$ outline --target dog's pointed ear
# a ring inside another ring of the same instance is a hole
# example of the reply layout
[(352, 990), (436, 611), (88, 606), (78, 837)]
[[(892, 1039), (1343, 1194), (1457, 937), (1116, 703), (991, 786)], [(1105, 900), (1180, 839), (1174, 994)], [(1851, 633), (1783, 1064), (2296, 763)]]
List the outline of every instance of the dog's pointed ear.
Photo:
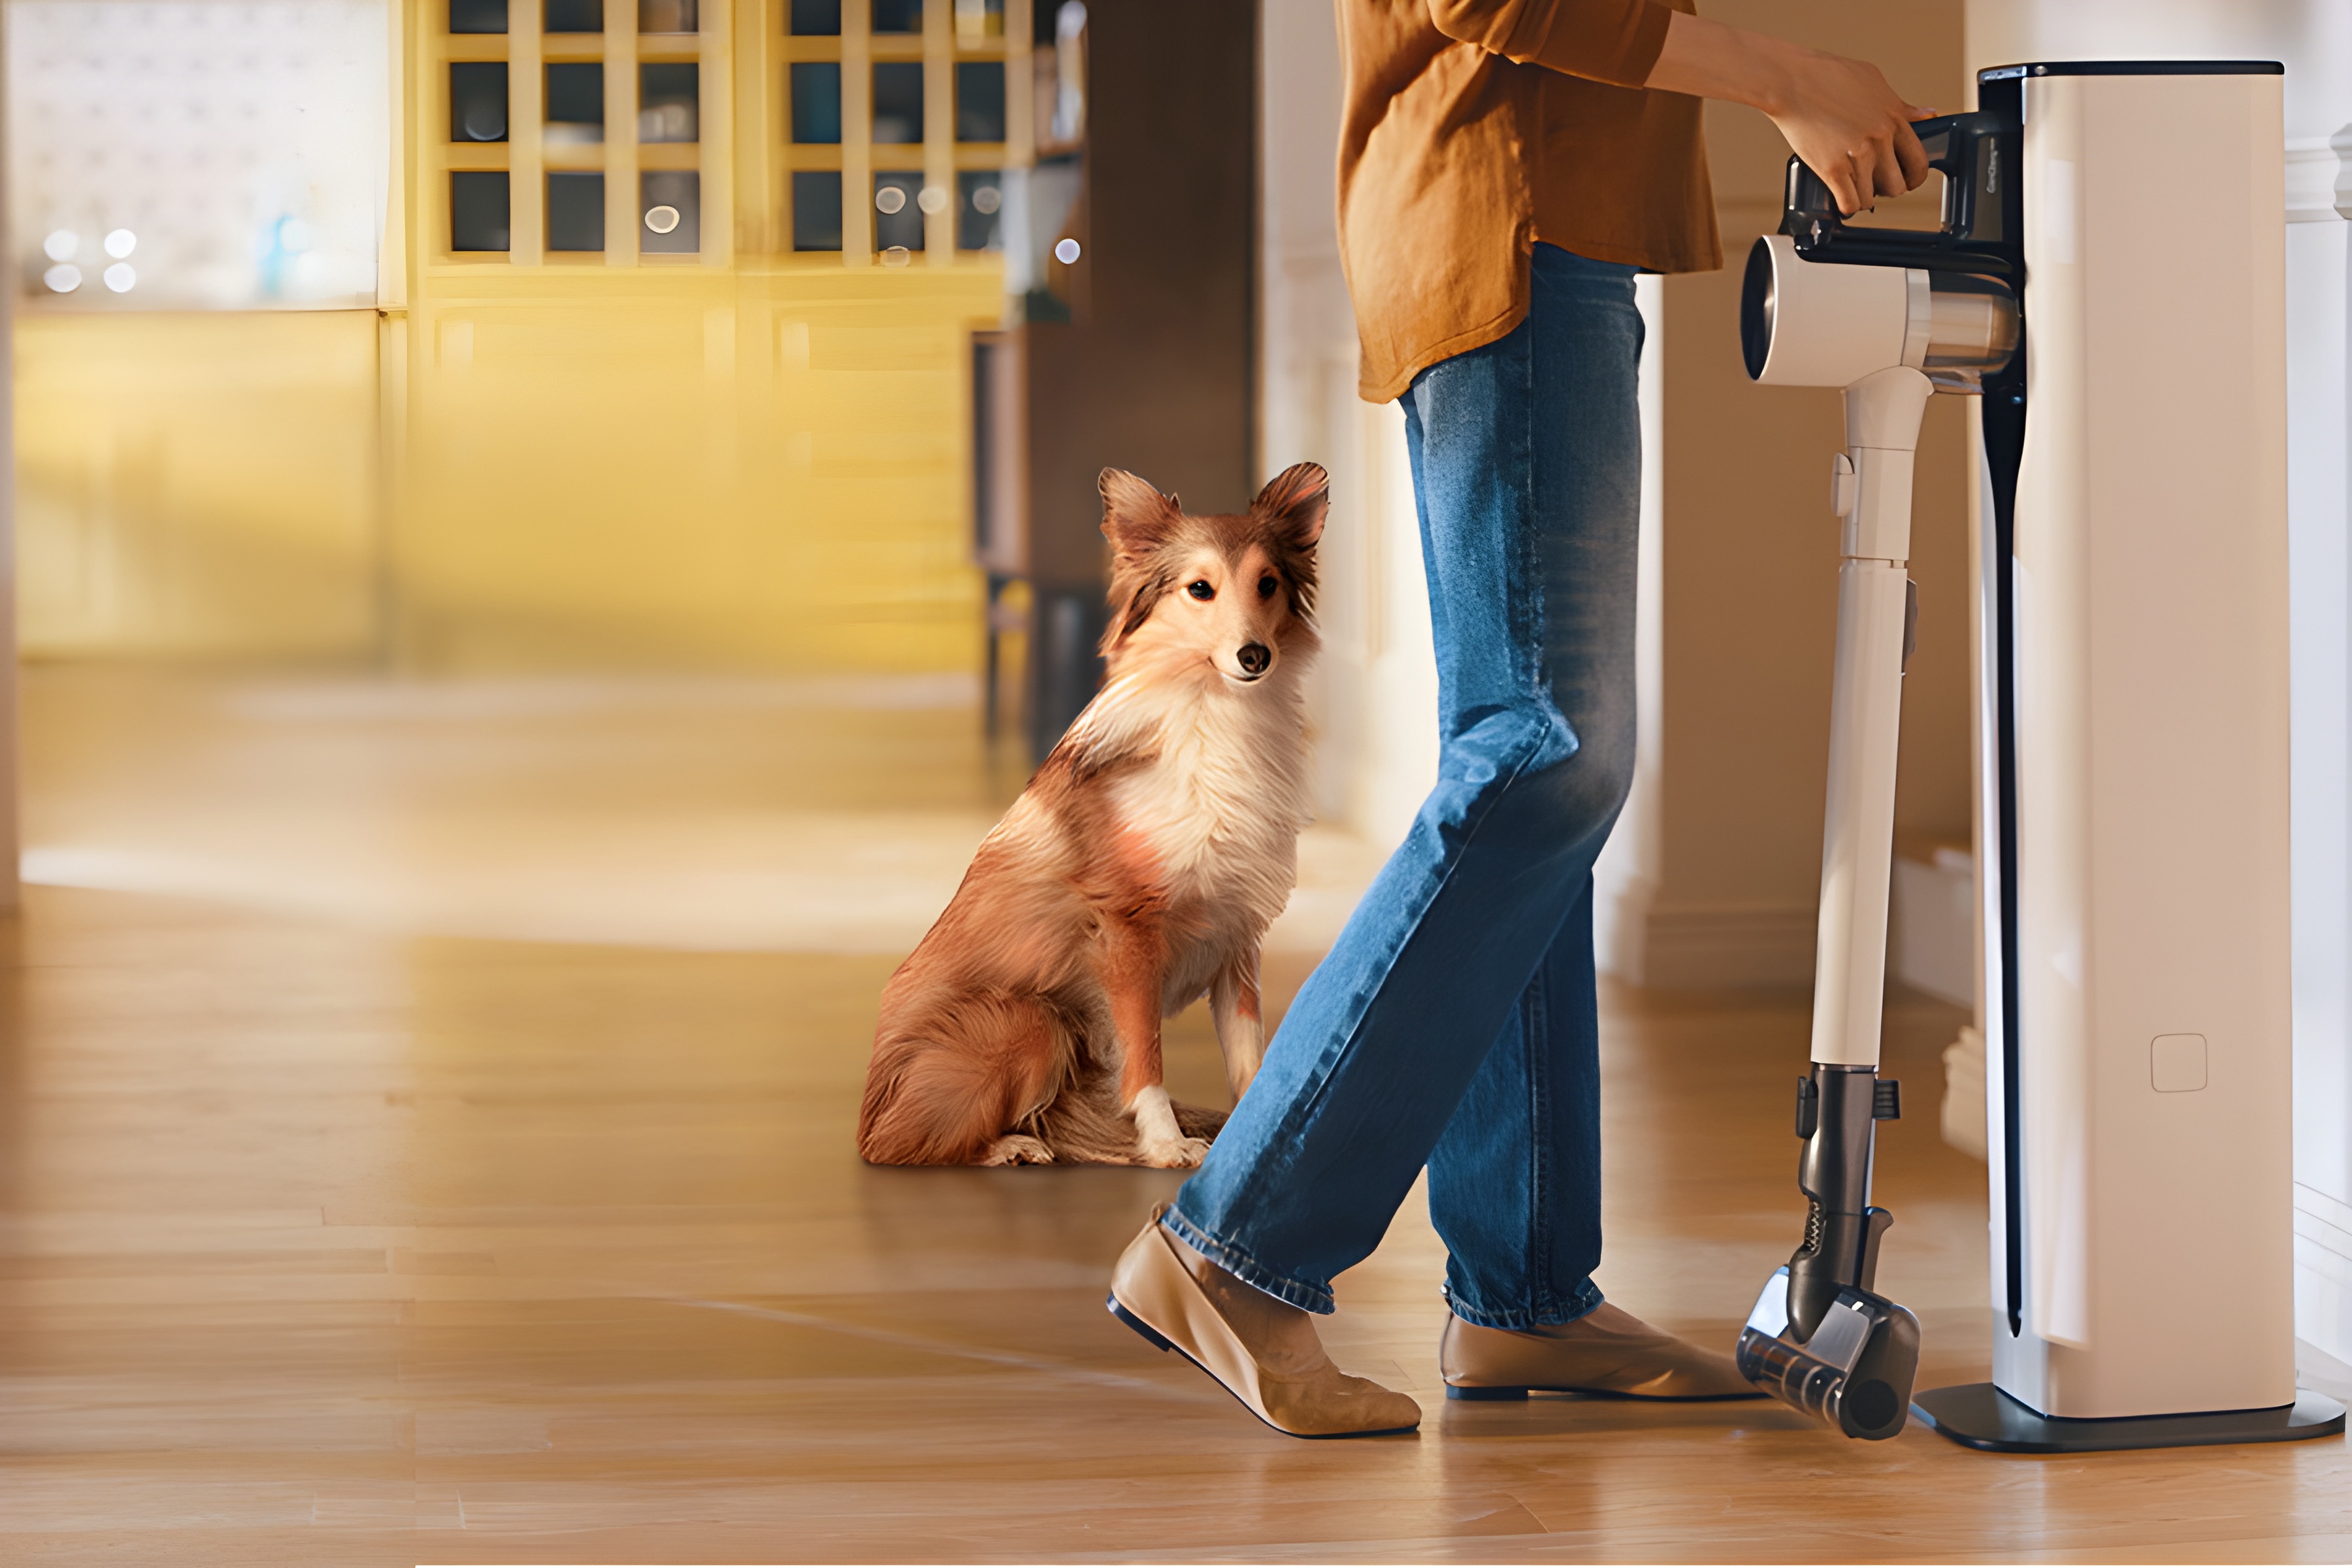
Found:
[(1314, 549), (1323, 530), (1328, 506), (1328, 477), (1325, 469), (1312, 462), (1301, 462), (1284, 471), (1266, 485), (1252, 504), (1252, 510), (1273, 521), (1298, 549)]
[(1101, 531), (1121, 551), (1146, 547), (1165, 534), (1181, 517), (1181, 507), (1174, 497), (1162, 495), (1145, 479), (1124, 470), (1106, 467), (1098, 476), (1098, 489), (1105, 505)]

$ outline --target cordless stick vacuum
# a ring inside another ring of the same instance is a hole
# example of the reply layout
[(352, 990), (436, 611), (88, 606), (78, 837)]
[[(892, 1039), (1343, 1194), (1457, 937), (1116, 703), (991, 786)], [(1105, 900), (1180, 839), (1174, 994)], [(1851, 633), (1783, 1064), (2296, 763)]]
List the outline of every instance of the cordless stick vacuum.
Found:
[(1760, 1388), (1857, 1439), (1888, 1439), (1906, 1426), (1920, 1335), (1914, 1314), (1873, 1289), (1880, 1241), (1893, 1216), (1870, 1202), (1875, 1121), (1899, 1116), (1899, 1085), (1878, 1078), (1902, 680), (1914, 641), (1916, 595), (1907, 575), (1915, 451), (1927, 402), (1936, 391), (1977, 395), (2018, 355), (2014, 260), (2005, 252), (2000, 161), (2016, 131), (1990, 115), (1963, 115), (1919, 122), (1915, 128), (1946, 184), (1942, 227), (1934, 233), (1847, 227), (1825, 184), (1792, 157), (1780, 233), (1758, 239), (1747, 263), (1742, 308), (1743, 349), (1749, 375), (1761, 384), (1843, 388), (1847, 449), (1833, 459), (1832, 502), (1843, 527), (1810, 1076), (1799, 1082), (1795, 1131), (1804, 1142), (1798, 1183), (1809, 1204), (1801, 1245), (1762, 1290), (1736, 1349), (1739, 1371)]

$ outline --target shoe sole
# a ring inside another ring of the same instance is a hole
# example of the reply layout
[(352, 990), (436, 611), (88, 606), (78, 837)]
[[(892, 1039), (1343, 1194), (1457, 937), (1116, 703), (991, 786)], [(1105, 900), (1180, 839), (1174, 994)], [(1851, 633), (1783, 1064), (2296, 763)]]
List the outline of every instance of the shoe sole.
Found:
[(1681, 1395), (1651, 1395), (1601, 1389), (1543, 1385), (1505, 1386), (1447, 1385), (1446, 1395), (1449, 1400), (1470, 1402), (1526, 1402), (1533, 1392), (1575, 1395), (1588, 1399), (1654, 1404), (1683, 1404), (1728, 1402), (1769, 1397), (1762, 1390), (1720, 1394)]
[[(1119, 1303), (1115, 1295), (1107, 1296), (1107, 1308), (1115, 1318), (1162, 1352), (1169, 1352), (1177, 1349), (1172, 1342)], [(1187, 1355), (1188, 1362), (1193, 1359)]]
[(1199, 1362), (1119, 1302), (1114, 1293), (1106, 1296), (1106, 1307), (1113, 1317), (1162, 1352), (1174, 1352), (1210, 1378), (1212, 1384), (1235, 1400), (1236, 1404), (1270, 1429), (1285, 1436), (1301, 1440), (1323, 1440), (1376, 1436), (1417, 1432), (1417, 1425), (1352, 1432), (1316, 1434), (1291, 1433), (1276, 1426)]

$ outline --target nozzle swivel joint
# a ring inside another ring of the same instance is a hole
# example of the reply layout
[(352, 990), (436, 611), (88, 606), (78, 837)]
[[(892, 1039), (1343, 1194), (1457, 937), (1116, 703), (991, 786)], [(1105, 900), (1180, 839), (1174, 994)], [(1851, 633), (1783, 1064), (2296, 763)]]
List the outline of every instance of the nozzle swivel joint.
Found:
[(1796, 1131), (1805, 1141), (1799, 1182), (1809, 1204), (1804, 1237), (1790, 1262), (1769, 1281), (1738, 1343), (1737, 1359), (1742, 1373), (1762, 1389), (1859, 1439), (1893, 1437), (1905, 1425), (1918, 1350), (1918, 1327), (1911, 1312), (1874, 1291), (1879, 1241), (1893, 1221), (1890, 1213), (1869, 1203), (1875, 1121), (1899, 1116), (1899, 1086), (1878, 1079), (1875, 1068), (1817, 1063), (1799, 1089)]
[(1800, 1081), (1796, 1131), (1806, 1141), (1800, 1163), (1799, 1186), (1810, 1202), (1803, 1237), (1790, 1261), (1789, 1321), (1801, 1337), (1811, 1335), (1843, 1288), (1873, 1289), (1879, 1242), (1893, 1216), (1870, 1204), (1875, 1121), (1899, 1117), (1899, 1083), (1877, 1079), (1875, 1068), (1815, 1064), (1811, 1077)]

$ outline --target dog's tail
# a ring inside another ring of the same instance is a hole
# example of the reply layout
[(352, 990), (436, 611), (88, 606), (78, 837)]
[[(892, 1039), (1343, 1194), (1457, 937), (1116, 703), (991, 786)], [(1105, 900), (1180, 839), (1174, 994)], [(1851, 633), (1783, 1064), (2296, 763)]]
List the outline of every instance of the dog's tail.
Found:
[[(1034, 996), (960, 994), (904, 1021), (885, 1020), (870, 1064), (858, 1124), (858, 1152), (871, 1164), (945, 1165), (978, 1163), (1006, 1131), (1017, 1131), (1042, 1140), (1060, 1163), (1131, 1164), (1137, 1149), (1134, 1121), (1118, 1104), (1115, 1074), (1101, 1064), (1085, 1062), (1076, 1026), (1052, 1004)], [(1228, 1118), (1223, 1110), (1177, 1103), (1172, 1108), (1186, 1136), (1213, 1139)]]
[(865, 1160), (876, 1164), (939, 1165), (975, 1163), (1007, 1129), (1033, 1120), (1057, 1097), (1073, 1056), (1071, 1033), (1056, 1011), (1035, 997), (966, 994), (956, 998), (951, 1026), (941, 1009), (877, 1035), (858, 1121), (858, 1148)]
[[(1115, 1074), (1106, 1069), (1086, 1074), (1024, 1122), (1021, 1129), (1046, 1143), (1059, 1163), (1134, 1164), (1138, 1140), (1133, 1118), (1118, 1106)], [(1172, 1106), (1181, 1131), (1187, 1136), (1212, 1140), (1228, 1119), (1226, 1111), (1175, 1102)]]
[(1114, 1075), (1099, 1066), (1080, 1072), (1069, 1085), (1023, 1123), (1023, 1130), (1044, 1142), (1060, 1163), (1123, 1164), (1134, 1163), (1137, 1137), (1133, 1121), (1118, 1107)]
[(1181, 1132), (1188, 1137), (1196, 1137), (1213, 1141), (1229, 1119), (1230, 1111), (1171, 1101)]

